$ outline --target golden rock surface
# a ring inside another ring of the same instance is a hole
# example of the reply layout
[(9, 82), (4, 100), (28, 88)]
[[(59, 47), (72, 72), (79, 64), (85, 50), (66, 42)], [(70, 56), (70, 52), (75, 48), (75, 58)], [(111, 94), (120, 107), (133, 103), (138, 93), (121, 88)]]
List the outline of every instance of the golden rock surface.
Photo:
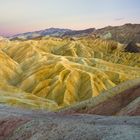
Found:
[(124, 46), (116, 42), (111, 41), (107, 41), (90, 37), (86, 37), (74, 39), (68, 38), (60, 39), (62, 38), (52, 38), (50, 37), (39, 40), (17, 41), (0, 40), (0, 103), (4, 104), (8, 104), (21, 107), (28, 108), (55, 110), (71, 105), (75, 103), (80, 102), (93, 97), (97, 96), (103, 92), (114, 87), (123, 82), (140, 77), (140, 53), (129, 53), (123, 51)]

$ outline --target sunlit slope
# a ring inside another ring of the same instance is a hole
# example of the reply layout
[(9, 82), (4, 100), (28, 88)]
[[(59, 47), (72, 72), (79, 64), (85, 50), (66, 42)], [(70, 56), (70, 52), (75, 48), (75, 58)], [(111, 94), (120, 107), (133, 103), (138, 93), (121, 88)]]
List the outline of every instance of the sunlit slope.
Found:
[[(91, 37), (86, 37), (77, 39), (73, 38), (67, 38), (63, 39), (59, 38), (45, 38), (40, 40), (18, 41), (14, 41), (8, 42), (3, 44), (1, 48), (1, 52), (4, 56), (4, 61), (0, 59), (5, 70), (8, 70), (3, 75), (2, 79), (8, 81), (5, 88), (0, 89), (7, 92), (0, 92), (0, 94), (4, 98), (0, 98), (0, 102), (20, 106), (34, 108), (47, 108), (52, 110), (60, 108), (66, 106), (97, 96), (102, 92), (116, 86), (120, 83), (128, 80), (133, 79), (140, 77), (140, 54), (135, 54), (131, 53), (123, 52), (124, 46), (112, 41), (107, 41), (99, 39), (95, 39)], [(13, 88), (15, 89), (13, 94)], [(6, 67), (9, 66), (9, 69)], [(7, 61), (4, 63), (2, 62)]]

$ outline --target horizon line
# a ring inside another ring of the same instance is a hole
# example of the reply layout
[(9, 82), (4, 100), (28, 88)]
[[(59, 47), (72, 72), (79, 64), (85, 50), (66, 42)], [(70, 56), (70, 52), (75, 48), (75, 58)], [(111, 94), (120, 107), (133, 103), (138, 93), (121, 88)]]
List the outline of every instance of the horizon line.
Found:
[(114, 27), (121, 26), (129, 24), (131, 24), (135, 25), (140, 24), (140, 23), (128, 23), (130, 22), (118, 25), (109, 25), (98, 28), (94, 27), (80, 28), (82, 29), (71, 28), (63, 27), (65, 28), (61, 27), (50, 27), (46, 28), (38, 29), (31, 30), (26, 32), (27, 31), (23, 32), (15, 33), (16, 34), (12, 33), (14, 34), (11, 33), (11, 35), (4, 35), (0, 34), (0, 36), (5, 37), (10, 37), (22, 34), (30, 33), (34, 32), (41, 31), (49, 29), (53, 28), (51, 29), (66, 29), (74, 31), (80, 31), (90, 29), (96, 29), (97, 30), (102, 29), (108, 27)]

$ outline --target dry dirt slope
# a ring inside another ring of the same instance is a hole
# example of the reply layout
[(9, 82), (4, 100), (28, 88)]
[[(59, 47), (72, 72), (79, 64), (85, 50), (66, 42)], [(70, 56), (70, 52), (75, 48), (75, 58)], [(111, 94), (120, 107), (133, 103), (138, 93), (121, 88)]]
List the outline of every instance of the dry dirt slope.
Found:
[(91, 140), (139, 140), (140, 136), (140, 117), (127, 117), (129, 116), (121, 117), (110, 117), (89, 115), (85, 114), (85, 115), (80, 114), (66, 115), (62, 115), (58, 114), (50, 113), (43, 111), (36, 111), (19, 109), (11, 107), (0, 105), (0, 140), (86, 140), (84, 139)]
[(0, 103), (4, 104), (8, 104), (21, 107), (28, 108), (55, 110), (72, 105), (99, 95), (123, 82), (140, 77), (140, 54), (138, 53), (133, 54), (133, 53), (124, 52), (124, 46), (116, 42), (111, 41), (107, 41), (90, 37), (85, 37), (77, 39), (65, 38), (66, 39), (56, 38), (50, 38), (52, 37), (39, 40), (19, 41), (12, 41), (1, 39), (0, 44), (0, 67), (1, 65), (0, 74)]

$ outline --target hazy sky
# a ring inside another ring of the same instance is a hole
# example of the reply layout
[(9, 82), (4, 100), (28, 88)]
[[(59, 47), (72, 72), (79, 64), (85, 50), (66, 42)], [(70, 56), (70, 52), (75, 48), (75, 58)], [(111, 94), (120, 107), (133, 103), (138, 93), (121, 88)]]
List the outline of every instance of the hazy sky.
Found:
[(131, 22), (132, 23), (140, 23), (140, 0), (0, 0), (0, 35), (10, 35), (18, 33), (37, 30), (44, 29), (51, 27), (67, 28), (76, 29), (81, 29), (93, 27), (100, 28), (109, 25), (120, 25), (122, 24)]

